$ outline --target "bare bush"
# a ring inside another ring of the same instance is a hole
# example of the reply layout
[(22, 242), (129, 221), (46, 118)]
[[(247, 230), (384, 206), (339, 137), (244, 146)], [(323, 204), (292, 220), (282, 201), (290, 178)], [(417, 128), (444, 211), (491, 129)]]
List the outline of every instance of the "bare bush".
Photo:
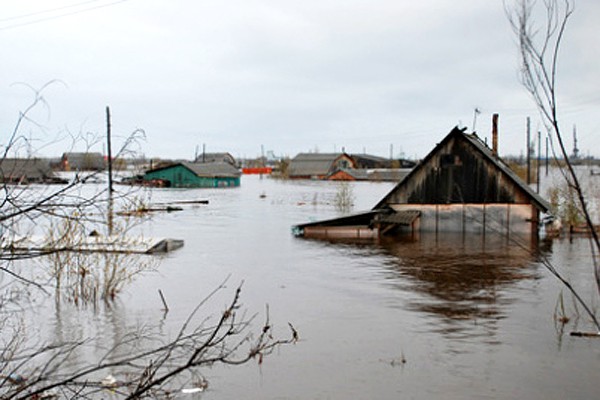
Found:
[[(247, 316), (240, 303), (241, 285), (237, 288), (231, 301), (219, 316), (203, 317), (199, 314), (207, 303), (217, 292), (226, 289), (223, 283), (198, 304), (172, 339), (162, 342), (157, 328), (144, 327), (123, 336), (117, 345), (107, 349), (99, 339), (78, 340), (25, 348), (18, 342), (3, 343), (2, 358), (0, 362), (0, 397), (4, 399), (17, 399), (46, 398), (58, 396), (62, 398), (98, 398), (109, 394), (114, 398), (132, 399), (147, 398), (170, 398), (174, 393), (192, 389), (202, 391), (209, 384), (201, 373), (201, 368), (217, 364), (240, 365), (253, 360), (260, 363), (280, 345), (297, 343), (298, 334), (293, 325), (289, 325), (290, 336), (285, 339), (275, 339), (274, 329), (269, 319), (268, 311), (257, 335), (252, 335), (252, 327), (256, 316)], [(89, 348), (104, 349), (103, 356), (94, 362), (82, 363), (78, 356)]]
[[(582, 186), (570, 159), (564, 143), (559, 118), (557, 73), (558, 57), (568, 22), (574, 11), (574, 3), (570, 0), (516, 0), (509, 5), (505, 2), (506, 13), (518, 40), (521, 65), (520, 72), (521, 82), (532, 98), (540, 114), (546, 129), (554, 155), (560, 154), (564, 166), (561, 171), (569, 191), (577, 200), (579, 210), (591, 235), (592, 263), (598, 292), (600, 292), (600, 264), (595, 256), (600, 250), (600, 239), (592, 221)], [(596, 328), (600, 333), (600, 324), (589, 307), (583, 303)], [(550, 271), (557, 272), (553, 266)], [(555, 141), (559, 146), (555, 150)], [(565, 282), (559, 274), (558, 278)], [(574, 288), (567, 286), (573, 292)]]
[[(34, 188), (4, 179), (0, 196), (0, 354), (0, 399), (79, 398), (171, 398), (174, 393), (191, 385), (193, 390), (202, 390), (207, 384), (201, 373), (201, 368), (217, 364), (238, 365), (254, 360), (259, 363), (279, 345), (295, 343), (298, 338), (296, 330), (289, 324), (290, 336), (286, 339), (277, 339), (267, 311), (264, 323), (255, 331), (255, 316), (246, 314), (240, 303), (241, 286), (236, 290), (230, 303), (220, 314), (202, 316), (206, 302), (225, 287), (224, 283), (200, 302), (174, 336), (164, 339), (158, 325), (131, 330), (121, 335), (119, 341), (110, 348), (100, 337), (86, 337), (71, 339), (37, 337), (21, 316), (28, 307), (31, 298), (40, 297), (45, 300), (54, 295), (49, 288), (54, 288), (57, 311), (63, 300), (79, 304), (103, 300), (110, 304), (132, 278), (142, 272), (156, 268), (156, 261), (127, 252), (104, 253), (81, 251), (81, 244), (89, 240), (91, 231), (101, 232), (100, 240), (108, 241), (103, 246), (111, 246), (113, 240), (126, 238), (134, 219), (112, 220), (115, 203), (126, 208), (136, 208), (144, 201), (130, 192), (120, 192), (107, 189), (91, 192), (82, 189), (85, 178), (77, 175), (69, 183), (58, 185), (39, 185)], [(9, 152), (17, 154), (25, 147), (31, 155), (30, 140), (20, 134), (20, 129), (25, 122), (38, 126), (30, 116), (35, 107), (46, 104), (41, 91), (34, 91), (34, 100), (19, 116), (16, 126), (4, 147), (4, 156), (0, 158), (0, 176), (6, 178), (10, 172), (6, 170)], [(37, 275), (19, 268), (22, 263), (33, 258), (48, 265), (48, 276)], [(40, 245), (30, 248), (15, 248), (15, 241), (21, 237), (27, 239), (40, 232), (43, 237)], [(117, 156), (127, 153), (143, 136), (143, 131), (138, 130), (126, 138)]]

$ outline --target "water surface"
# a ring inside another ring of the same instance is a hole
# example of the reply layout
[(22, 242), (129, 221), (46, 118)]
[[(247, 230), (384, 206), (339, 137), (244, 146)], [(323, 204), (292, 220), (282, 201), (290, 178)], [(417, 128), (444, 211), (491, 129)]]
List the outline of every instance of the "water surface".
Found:
[[(49, 334), (59, 336), (98, 335), (115, 344), (127, 329), (144, 324), (159, 324), (166, 338), (183, 322), (194, 306), (225, 279), (229, 288), (204, 307), (207, 315), (221, 312), (235, 289), (243, 281), (242, 302), (249, 313), (260, 313), (255, 326), (260, 327), (267, 303), (276, 333), (286, 337), (288, 320), (299, 330), (301, 340), (295, 345), (283, 347), (260, 365), (252, 363), (239, 367), (215, 367), (202, 371), (211, 384), (202, 399), (382, 399), (403, 398), (426, 399), (501, 399), (596, 398), (600, 389), (597, 368), (600, 364), (600, 340), (569, 337), (569, 331), (592, 329), (585, 316), (577, 317), (571, 298), (537, 260), (537, 251), (550, 258), (589, 300), (598, 304), (593, 286), (589, 243), (584, 239), (558, 240), (535, 247), (491, 238), (423, 237), (417, 242), (344, 244), (300, 239), (292, 236), (291, 225), (336, 216), (335, 197), (340, 184), (329, 182), (286, 182), (244, 175), (240, 189), (153, 189), (151, 202), (198, 199), (209, 199), (209, 205), (185, 206), (182, 212), (158, 214), (137, 229), (147, 235), (185, 239), (185, 247), (164, 257), (157, 271), (137, 278), (110, 308), (80, 310), (67, 304), (49, 313)], [(368, 210), (394, 186), (390, 182), (352, 183), (356, 211)], [(571, 321), (565, 328), (556, 324), (553, 317), (557, 301), (562, 291)], [(164, 316), (158, 290), (163, 292), (171, 310)]]

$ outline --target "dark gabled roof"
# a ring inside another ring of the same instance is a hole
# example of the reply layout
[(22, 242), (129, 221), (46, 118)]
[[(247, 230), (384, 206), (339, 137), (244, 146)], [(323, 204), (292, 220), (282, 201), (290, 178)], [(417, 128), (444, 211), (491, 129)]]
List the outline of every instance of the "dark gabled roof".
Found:
[(367, 171), (368, 179), (375, 181), (391, 181), (400, 182), (404, 177), (408, 175), (411, 170), (410, 168), (399, 168), (397, 169), (373, 169)]
[(497, 156), (494, 155), (492, 151), (475, 133), (472, 134), (460, 133), (467, 139), (491, 162), (503, 173), (510, 177), (513, 182), (530, 196), (532, 200), (541, 211), (546, 212), (551, 208), (551, 205), (528, 185), (506, 164)]
[(392, 161), (388, 158), (386, 158), (379, 156), (373, 155), (361, 153), (362, 154), (351, 154), (351, 157), (356, 160), (360, 160), (361, 159), (373, 161), (378, 162), (388, 162)]
[(325, 175), (329, 174), (334, 163), (337, 159), (344, 155), (350, 158), (350, 156), (345, 153), (300, 153), (292, 159), (288, 168), (288, 174), (291, 176), (312, 176)]
[(228, 152), (214, 152), (212, 153), (204, 153), (198, 154), (195, 160), (195, 163), (215, 163), (226, 162), (231, 164), (235, 164), (235, 158)]
[(468, 134), (464, 132), (466, 128), (462, 129), (455, 127), (413, 170), (393, 189), (374, 207), (374, 209), (385, 208), (389, 198), (402, 187), (405, 183), (410, 181), (421, 169), (425, 167), (428, 163), (446, 144), (449, 141), (456, 137), (463, 140), (471, 145), (477, 153), (481, 154), (483, 158), (492, 163), (501, 174), (503, 174), (519, 188), (526, 193), (536, 207), (543, 212), (547, 212), (550, 208), (550, 204), (525, 183), (498, 157), (493, 154), (491, 149), (475, 134)]
[(356, 163), (358, 168), (374, 168), (372, 167), (381, 168), (412, 168), (417, 164), (413, 161), (402, 159), (392, 159), (374, 155), (366, 154), (352, 154), (351, 156)]

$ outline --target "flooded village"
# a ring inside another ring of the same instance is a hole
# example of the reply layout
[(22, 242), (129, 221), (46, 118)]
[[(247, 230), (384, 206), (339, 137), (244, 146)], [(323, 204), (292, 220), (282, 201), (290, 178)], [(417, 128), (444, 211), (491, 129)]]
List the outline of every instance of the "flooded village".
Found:
[(1, 72), (0, 101), (0, 400), (160, 400), (533, 399), (596, 399), (600, 390), (600, 152), (599, 119), (600, 51), (596, 50), (600, 6), (586, 0), (422, 2), (260, 1), (145, 2), (125, 0), (28, 0), (3, 4), (0, 25)]
[[(269, 164), (262, 158), (243, 166), (228, 153), (202, 153), (192, 160), (137, 162), (115, 161), (114, 203), (105, 203), (107, 158), (99, 154), (64, 154), (58, 163), (42, 165), (40, 160), (4, 160), (0, 166), (6, 190), (15, 200), (77, 188), (77, 201), (100, 195), (93, 218), (55, 224), (52, 233), (39, 231), (38, 221), (28, 221), (29, 231), (12, 230), (3, 234), (3, 257), (12, 253), (17, 279), (48, 279), (45, 290), (56, 290), (56, 294), (33, 294), (21, 315), (23, 329), (39, 328), (35, 341), (55, 344), (60, 351), (43, 350), (21, 364), (2, 359), (2, 392), (16, 397), (39, 389), (41, 398), (70, 398), (79, 390), (95, 398), (118, 398), (139, 388), (135, 364), (159, 374), (186, 362), (187, 349), (210, 344), (206, 362), (159, 389), (168, 397), (217, 399), (250, 398), (487, 398), (592, 398), (599, 388), (594, 377), (598, 360), (597, 339), (571, 336), (572, 332), (594, 332), (594, 325), (568, 289), (547, 270), (553, 265), (595, 311), (597, 300), (588, 235), (555, 224), (560, 218), (556, 198), (547, 200), (561, 185), (560, 168), (554, 166), (534, 184), (527, 184), (499, 155), (498, 148), (473, 132), (453, 127), (422, 160), (393, 160), (369, 155), (305, 153)], [(597, 216), (597, 179), (593, 159), (576, 166)], [(76, 373), (81, 365), (93, 372), (56, 390), (48, 381)], [(222, 334), (218, 316), (239, 311), (241, 320)], [(179, 342), (196, 317), (201, 320), (193, 343)], [(46, 236), (44, 243), (10, 241), (15, 233)], [(153, 351), (155, 341), (172, 345), (175, 360)], [(114, 210), (114, 229), (107, 237), (104, 219)], [(236, 287), (241, 288), (241, 299), (227, 306)], [(155, 247), (157, 237), (181, 245)], [(219, 342), (210, 342), (213, 330), (219, 337)], [(36, 361), (47, 369), (32, 368)], [(91, 212), (77, 204), (81, 213)], [(93, 347), (82, 346), (89, 339)]]

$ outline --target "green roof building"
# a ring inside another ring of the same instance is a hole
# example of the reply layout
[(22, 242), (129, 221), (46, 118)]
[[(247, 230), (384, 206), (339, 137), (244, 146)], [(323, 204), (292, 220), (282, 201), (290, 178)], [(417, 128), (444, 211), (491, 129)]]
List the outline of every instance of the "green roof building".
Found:
[(240, 186), (240, 182), (241, 172), (229, 163), (202, 163), (181, 162), (147, 171), (144, 176), (144, 181), (162, 181), (166, 187), (187, 188), (203, 188), (236, 187)]

